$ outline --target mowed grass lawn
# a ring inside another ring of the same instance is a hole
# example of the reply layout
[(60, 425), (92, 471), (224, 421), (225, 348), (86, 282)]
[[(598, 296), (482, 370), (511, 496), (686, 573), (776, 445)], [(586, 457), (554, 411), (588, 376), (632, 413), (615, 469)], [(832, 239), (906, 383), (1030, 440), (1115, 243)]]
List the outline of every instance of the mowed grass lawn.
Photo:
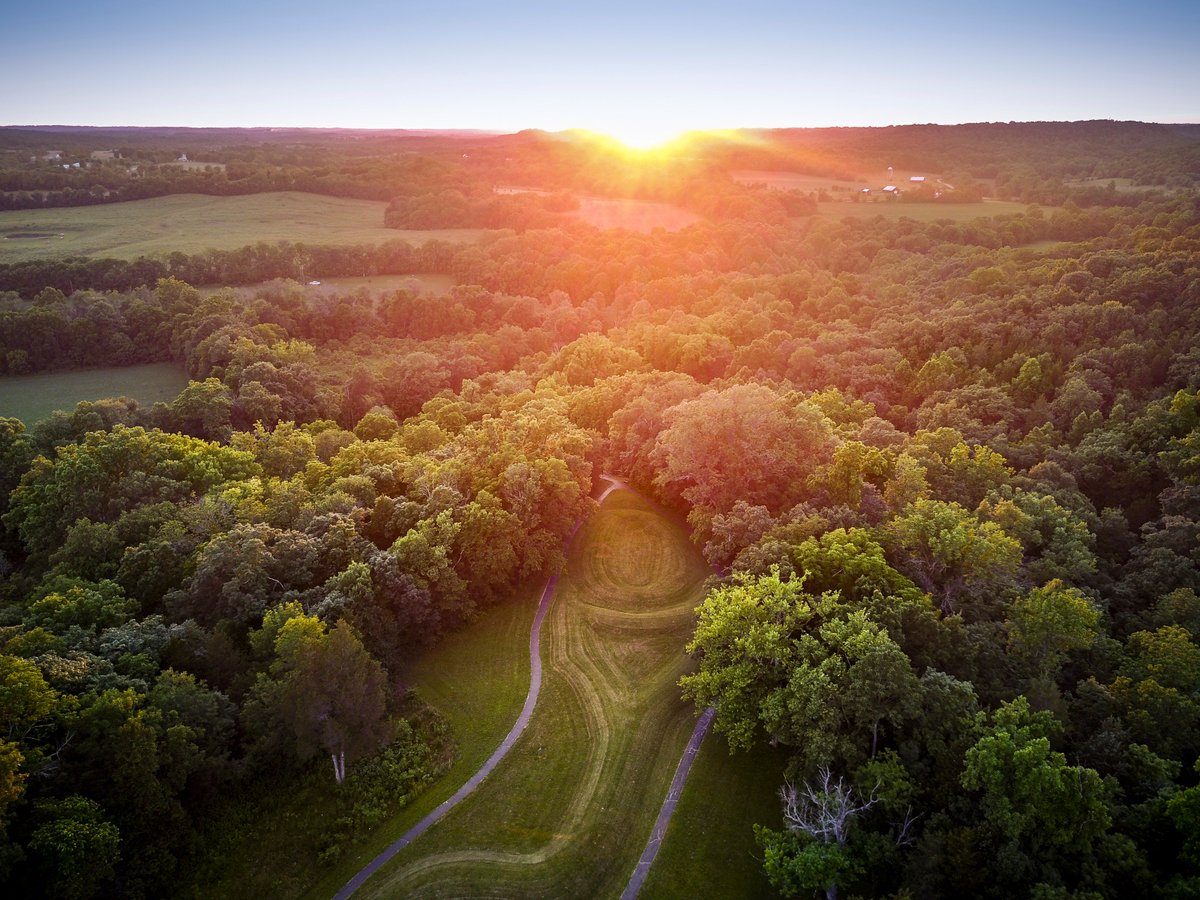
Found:
[(122, 396), (135, 399), (144, 407), (151, 407), (155, 402), (172, 400), (189, 383), (186, 373), (176, 363), (156, 363), (152, 364), (46, 373), (26, 376), (7, 376), (0, 379), (0, 416), (18, 418), (29, 424), (49, 416), (54, 410), (73, 411), (77, 402)]
[(401, 238), (420, 243), (435, 238), (453, 241), (476, 240), (483, 233), (477, 230), (404, 231), (382, 227), (385, 203), (324, 196), (297, 192), (277, 192), (227, 197), (185, 194), (96, 206), (0, 212), (0, 264), (53, 257), (86, 256), (134, 259), (140, 256), (178, 251), (190, 254), (210, 249), (230, 250), (259, 242), (289, 241), (323, 245), (378, 243)]
[(762, 900), (779, 896), (768, 883), (763, 867), (762, 854), (754, 839), (753, 826), (759, 823), (778, 830), (783, 826), (778, 792), (789, 755), (782, 750), (763, 746), (731, 756), (724, 736), (711, 730), (698, 754), (656, 860), (639, 896), (644, 900), (694, 900), (698, 898), (721, 898), (725, 900)]
[[(618, 897), (643, 848), (694, 721), (694, 710), (681, 700), (677, 681), (690, 668), (683, 647), (690, 636), (707, 569), (683, 531), (629, 491), (612, 493), (577, 536), (542, 631), (544, 682), (533, 720), (510, 754), (482, 786), (363, 887), (357, 897)], [(438, 675), (443, 703), (462, 703), (465, 687), (452, 677)]]

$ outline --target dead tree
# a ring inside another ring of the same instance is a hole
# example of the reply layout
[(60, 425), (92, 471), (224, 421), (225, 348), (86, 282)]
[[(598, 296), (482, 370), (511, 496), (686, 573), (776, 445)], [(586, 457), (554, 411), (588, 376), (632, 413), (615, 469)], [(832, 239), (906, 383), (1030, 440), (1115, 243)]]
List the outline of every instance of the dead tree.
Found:
[[(835, 781), (828, 767), (820, 767), (816, 783), (807, 783), (798, 789), (788, 781), (780, 790), (786, 827), (793, 832), (802, 833), (821, 843), (835, 843), (841, 847), (845, 846), (851, 824), (855, 817), (877, 803), (876, 787), (866, 799), (859, 799), (852, 786), (847, 785), (841, 776)], [(836, 900), (838, 889), (836, 881), (826, 886), (826, 900)]]

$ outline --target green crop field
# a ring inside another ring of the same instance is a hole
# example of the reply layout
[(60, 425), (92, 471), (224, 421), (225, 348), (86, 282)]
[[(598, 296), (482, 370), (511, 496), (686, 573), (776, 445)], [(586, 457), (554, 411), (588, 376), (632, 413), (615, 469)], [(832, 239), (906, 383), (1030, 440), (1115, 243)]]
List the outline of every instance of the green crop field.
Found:
[(28, 424), (46, 417), (56, 410), (70, 411), (81, 401), (123, 396), (135, 399), (146, 408), (156, 402), (172, 400), (187, 384), (189, 380), (183, 370), (174, 363), (151, 364), (36, 374), (27, 376), (9, 376), (0, 378), (0, 416), (20, 418)]
[(327, 245), (373, 243), (402, 239), (418, 242), (436, 238), (453, 241), (476, 240), (482, 232), (476, 230), (404, 231), (382, 227), (385, 203), (292, 192), (278, 192), (226, 197), (186, 194), (95, 206), (0, 212), (0, 263), (65, 256), (108, 256), (125, 259), (176, 251), (195, 253), (210, 249), (234, 249), (261, 241), (288, 241)]
[(881, 216), (888, 219), (910, 218), (920, 222), (931, 222), (944, 219), (959, 222), (971, 220), (975, 218), (1022, 213), (1028, 208), (1026, 204), (1018, 202), (991, 200), (967, 203), (913, 202), (909, 203), (901, 200), (879, 200), (881, 201), (853, 202), (835, 201), (818, 203), (818, 213), (832, 218)]
[[(707, 569), (684, 533), (634, 494), (621, 490), (610, 495), (577, 537), (544, 626), (542, 640), (545, 675), (539, 703), (527, 729), (510, 754), (478, 790), (368, 882), (356, 897), (440, 896), (618, 896), (640, 854), (694, 722), (694, 711), (680, 699), (677, 681), (690, 664), (682, 649), (690, 636)], [(446, 675), (442, 697), (451, 703), (462, 703), (463, 685)], [(483, 656), (497, 652), (489, 646), (476, 651)]]

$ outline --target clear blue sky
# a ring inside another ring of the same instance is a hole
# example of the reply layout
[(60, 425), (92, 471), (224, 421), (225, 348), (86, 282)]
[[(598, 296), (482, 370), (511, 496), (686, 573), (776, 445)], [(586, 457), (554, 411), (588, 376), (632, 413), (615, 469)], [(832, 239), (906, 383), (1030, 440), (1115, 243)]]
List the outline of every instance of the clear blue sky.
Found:
[(0, 124), (299, 126), (520, 129), (526, 127), (614, 130), (1108, 118), (1200, 122), (1200, 2), (928, 2), (652, 2), (475, 2), (471, 0), (275, 2), (212, 0), (201, 2), (1, 2), (0, 13)]

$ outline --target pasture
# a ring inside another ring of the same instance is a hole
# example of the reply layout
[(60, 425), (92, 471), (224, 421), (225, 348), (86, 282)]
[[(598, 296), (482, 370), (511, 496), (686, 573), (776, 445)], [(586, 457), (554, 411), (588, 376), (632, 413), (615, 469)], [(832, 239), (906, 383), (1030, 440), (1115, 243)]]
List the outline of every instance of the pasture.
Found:
[(760, 184), (780, 190), (798, 190), (806, 193), (824, 190), (828, 192), (842, 192), (857, 191), (869, 185), (865, 177), (853, 181), (786, 171), (746, 170), (737, 170), (730, 173), (734, 180), (744, 184)]
[(866, 218), (881, 216), (887, 219), (910, 218), (919, 222), (932, 222), (940, 220), (963, 222), (978, 218), (1023, 213), (1028, 207), (1024, 203), (986, 199), (981, 201), (968, 203), (916, 202), (905, 202), (901, 200), (887, 200), (856, 202), (832, 201), (818, 203), (818, 214), (833, 218), (847, 217)]
[(1161, 185), (1137, 185), (1132, 178), (1093, 178), (1089, 179), (1068, 180), (1064, 182), (1064, 186), (1071, 188), (1098, 188), (1105, 189), (1112, 185), (1116, 193), (1140, 193), (1165, 190), (1171, 190)]
[[(321, 279), (319, 285), (300, 284), (293, 282), (310, 296), (315, 297), (337, 293), (342, 294), (351, 293), (364, 288), (373, 295), (390, 293), (402, 289), (425, 295), (441, 295), (449, 292), (457, 284), (452, 276), (434, 273), (416, 273), (418, 274), (333, 277)], [(206, 285), (199, 287), (201, 294), (206, 296), (224, 289), (231, 289), (241, 293), (253, 294), (256, 290), (273, 285), (284, 284), (286, 279), (231, 288), (221, 285)]]
[(259, 242), (289, 241), (323, 245), (368, 244), (403, 239), (418, 243), (433, 239), (464, 241), (477, 239), (482, 232), (475, 230), (402, 231), (383, 227), (385, 203), (294, 192), (277, 192), (227, 197), (185, 194), (94, 206), (0, 212), (0, 263), (68, 256), (111, 257), (125, 259), (177, 251), (193, 254), (209, 249), (230, 250)]
[[(543, 628), (542, 651), (545, 669), (541, 696), (529, 726), (508, 757), (470, 797), (399, 855), (360, 891), (357, 897), (566, 896), (616, 896), (623, 888), (641, 851), (694, 722), (694, 710), (680, 699), (677, 681), (691, 665), (682, 649), (691, 632), (707, 569), (682, 531), (630, 491), (616, 491), (580, 531)], [(462, 703), (466, 691), (457, 679), (446, 676), (444, 702)], [(477, 651), (486, 657), (496, 651), (482, 647)]]
[(701, 220), (699, 216), (683, 208), (666, 203), (625, 199), (597, 198), (584, 197), (580, 199), (580, 208), (570, 214), (582, 221), (601, 229), (621, 228), (648, 233), (658, 227), (668, 231), (678, 231)]
[(72, 411), (78, 402), (123, 396), (135, 399), (145, 408), (156, 402), (172, 400), (189, 383), (186, 373), (175, 363), (154, 363), (141, 365), (43, 373), (25, 376), (6, 376), (0, 379), (0, 416), (18, 418), (29, 424), (45, 418), (56, 410)]
[[(668, 203), (621, 198), (591, 197), (580, 197), (580, 208), (562, 215), (574, 218), (601, 229), (622, 228), (635, 231), (646, 232), (659, 228), (669, 231), (678, 231), (701, 220), (701, 217), (681, 207)], [(502, 194), (532, 193), (543, 194), (549, 192), (536, 188), (507, 186), (495, 188), (495, 193)]]

